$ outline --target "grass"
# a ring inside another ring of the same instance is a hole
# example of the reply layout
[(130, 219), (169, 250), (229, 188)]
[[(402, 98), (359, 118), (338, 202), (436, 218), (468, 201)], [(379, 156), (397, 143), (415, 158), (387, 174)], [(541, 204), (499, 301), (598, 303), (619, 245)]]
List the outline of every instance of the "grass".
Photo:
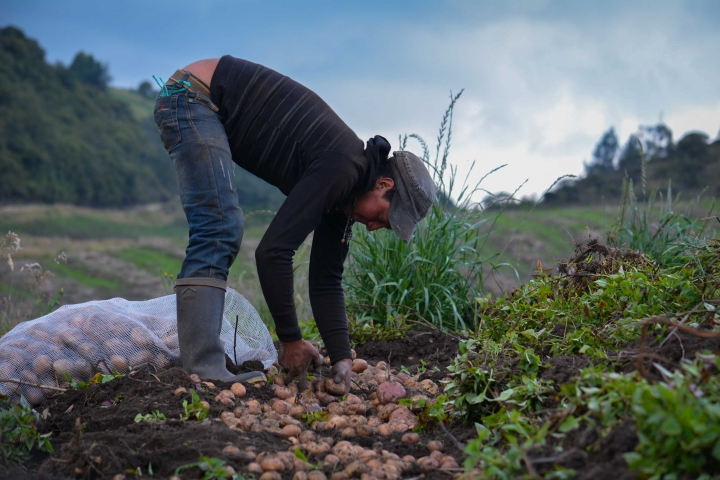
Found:
[(155, 249), (132, 247), (123, 250), (119, 252), (119, 257), (124, 260), (134, 265), (140, 269), (156, 274), (160, 277), (165, 273), (169, 273), (175, 277), (180, 270), (182, 265), (182, 259), (173, 254)]

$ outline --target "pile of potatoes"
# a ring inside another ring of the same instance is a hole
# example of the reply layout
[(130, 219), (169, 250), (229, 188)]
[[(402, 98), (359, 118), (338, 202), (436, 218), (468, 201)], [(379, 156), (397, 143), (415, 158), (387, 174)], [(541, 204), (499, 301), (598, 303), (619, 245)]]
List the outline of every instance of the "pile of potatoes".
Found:
[[(88, 305), (76, 313), (59, 311), (54, 313), (54, 318), (32, 323), (25, 328), (11, 331), (0, 340), (0, 377), (36, 384), (62, 387), (66, 385), (65, 373), (75, 381), (87, 381), (96, 373), (127, 372), (129, 365), (134, 367), (151, 364), (160, 369), (169, 367), (177, 359), (178, 341), (176, 333), (162, 331), (154, 332), (141, 323), (133, 321), (121, 315), (112, 316), (108, 311), (93, 305)], [(18, 400), (21, 393), (33, 405), (40, 404), (51, 391), (35, 387), (0, 382), (0, 391)]]
[[(353, 444), (353, 438), (399, 435), (402, 442), (414, 444), (420, 441), (419, 434), (411, 432), (418, 424), (416, 413), (420, 410), (397, 403), (404, 398), (429, 400), (440, 394), (440, 387), (431, 380), (418, 381), (417, 377), (402, 374), (394, 375), (383, 361), (372, 367), (363, 359), (354, 359), (351, 392), (346, 394), (344, 385), (337, 385), (330, 379), (317, 379), (304, 391), (300, 392), (295, 381), (287, 386), (275, 367), (270, 368), (268, 375), (275, 398), (265, 404), (254, 399), (245, 401), (246, 388), (241, 384), (233, 384), (230, 390), (221, 390), (214, 399), (227, 408), (216, 421), (223, 421), (228, 428), (246, 431), (281, 433), (291, 442), (288, 452), (255, 454), (253, 449), (242, 451), (233, 446), (228, 446), (225, 453), (237, 453), (252, 461), (247, 468), (262, 480), (280, 479), (283, 472), (294, 472), (294, 480), (344, 479), (351, 478), (394, 480), (401, 477), (403, 471), (414, 466), (427, 473), (439, 469), (455, 474), (459, 468), (457, 460), (442, 453), (442, 442), (432, 441), (427, 444), (428, 455), (418, 458), (410, 456), (401, 457), (388, 451), (380, 452)], [(322, 461), (322, 470), (311, 470), (309, 465), (292, 453), (297, 449)], [(313, 416), (317, 419), (308, 426), (306, 418)], [(175, 395), (183, 394), (186, 389), (177, 389)], [(215, 386), (204, 381), (206, 386)]]

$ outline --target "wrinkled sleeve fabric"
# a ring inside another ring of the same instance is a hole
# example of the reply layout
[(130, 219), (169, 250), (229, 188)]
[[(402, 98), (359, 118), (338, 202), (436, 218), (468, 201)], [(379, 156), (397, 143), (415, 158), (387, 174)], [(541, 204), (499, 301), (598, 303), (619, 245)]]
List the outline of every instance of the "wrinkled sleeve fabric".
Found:
[(311, 305), (315, 320), (331, 360), (333, 364), (342, 359), (351, 358), (349, 335), (346, 313), (344, 292), (342, 286), (343, 265), (348, 252), (348, 243), (341, 242), (347, 223), (347, 218), (341, 211), (324, 217), (314, 234), (310, 261), (309, 276), (309, 293)]
[[(322, 226), (323, 216), (348, 196), (358, 181), (359, 173), (357, 167), (338, 154), (321, 160), (316, 160), (289, 194), (268, 228), (256, 251), (256, 260), (260, 284), (270, 312), (275, 322), (276, 330), (279, 340), (285, 342), (301, 340), (302, 336), (298, 323), (294, 301), (293, 270), (293, 257), (297, 249), (312, 231), (319, 229), (321, 239), (328, 235), (322, 233), (326, 228)], [(329, 323), (338, 322), (343, 323), (347, 332), (346, 318), (329, 319)], [(313, 246), (311, 257), (320, 255)], [(323, 339), (327, 345), (328, 341), (323, 333)], [(340, 276), (342, 273), (342, 262), (340, 262)], [(332, 328), (326, 331), (336, 332)], [(340, 235), (336, 240), (340, 243)]]

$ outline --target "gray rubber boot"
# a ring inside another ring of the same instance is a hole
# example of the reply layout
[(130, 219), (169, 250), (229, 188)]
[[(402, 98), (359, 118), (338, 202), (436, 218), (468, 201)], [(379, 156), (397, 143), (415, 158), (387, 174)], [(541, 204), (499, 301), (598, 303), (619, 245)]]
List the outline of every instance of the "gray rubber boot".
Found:
[(225, 352), (220, 337), (225, 298), (225, 283), (219, 280), (204, 278), (187, 278), (178, 280), (175, 286), (177, 306), (177, 322), (180, 356), (183, 368), (189, 374), (196, 374), (203, 380), (213, 380), (227, 382), (235, 382), (250, 381), (254, 379), (265, 380), (265, 375), (258, 371), (234, 375), (226, 369)]

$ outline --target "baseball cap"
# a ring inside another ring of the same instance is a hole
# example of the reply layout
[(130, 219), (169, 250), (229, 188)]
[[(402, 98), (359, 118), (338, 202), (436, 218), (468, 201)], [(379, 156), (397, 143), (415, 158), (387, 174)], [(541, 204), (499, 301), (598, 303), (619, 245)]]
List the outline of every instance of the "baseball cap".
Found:
[(422, 160), (412, 153), (407, 151), (394, 151), (392, 157), (388, 158), (396, 191), (392, 199), (388, 215), (389, 222), (392, 229), (407, 245), (418, 223), (428, 214), (436, 196), (436, 188), (428, 170)]

